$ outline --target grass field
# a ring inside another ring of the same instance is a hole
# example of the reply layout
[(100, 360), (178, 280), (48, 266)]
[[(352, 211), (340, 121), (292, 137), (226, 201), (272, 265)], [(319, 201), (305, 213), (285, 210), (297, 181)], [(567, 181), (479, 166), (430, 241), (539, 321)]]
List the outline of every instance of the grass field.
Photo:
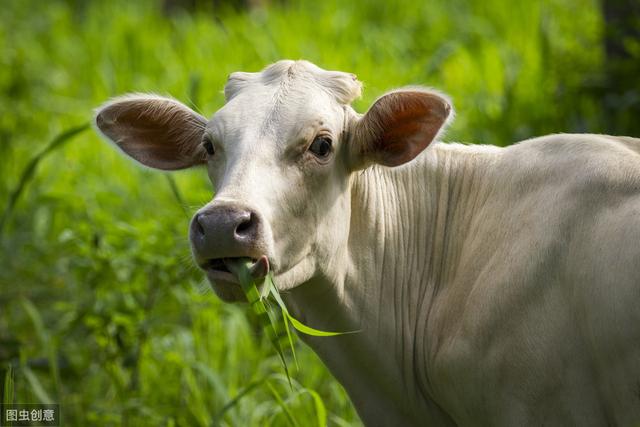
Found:
[(344, 391), (313, 353), (297, 343), (301, 370), (294, 374), (295, 388), (290, 391), (276, 356), (247, 307), (219, 303), (191, 262), (187, 238), (190, 213), (213, 196), (204, 170), (190, 170), (169, 175), (139, 167), (98, 138), (93, 130), (80, 128), (72, 138), (51, 142), (62, 133), (89, 122), (93, 109), (110, 97), (130, 91), (170, 94), (209, 116), (223, 104), (222, 88), (230, 71), (255, 71), (280, 58), (305, 58), (325, 68), (354, 72), (365, 84), (365, 93), (355, 106), (361, 112), (383, 91), (406, 84), (422, 84), (438, 88), (452, 95), (458, 116), (446, 139), (502, 145), (550, 132), (602, 132), (609, 129), (597, 89), (605, 71), (604, 22), (599, 4), (593, 0), (512, 1), (506, 0), (400, 1), (283, 1), (251, 8), (201, 6), (194, 11), (164, 10), (160, 2), (115, 0), (107, 2), (11, 0), (3, 2), (0, 18), (0, 201), (0, 374), (14, 389), (4, 386), (4, 402), (60, 402), (65, 425), (186, 426), (359, 425), (358, 419)]

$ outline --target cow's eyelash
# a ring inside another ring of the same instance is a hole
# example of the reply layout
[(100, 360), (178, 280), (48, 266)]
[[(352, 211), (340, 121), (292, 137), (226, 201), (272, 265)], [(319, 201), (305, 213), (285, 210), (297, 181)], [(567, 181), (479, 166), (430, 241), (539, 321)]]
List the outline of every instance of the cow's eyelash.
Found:
[(211, 156), (215, 155), (216, 149), (216, 147), (212, 137), (209, 135), (204, 135), (201, 144), (203, 148), (207, 153), (210, 157)]
[(208, 154), (212, 156), (215, 154), (215, 149), (210, 141), (208, 141), (204, 143), (204, 147)]
[(313, 135), (311, 138), (306, 140), (305, 144), (307, 148), (312, 144), (315, 139), (320, 138), (326, 138), (333, 142), (332, 143), (336, 141), (336, 139), (332, 133), (327, 130), (321, 130)]

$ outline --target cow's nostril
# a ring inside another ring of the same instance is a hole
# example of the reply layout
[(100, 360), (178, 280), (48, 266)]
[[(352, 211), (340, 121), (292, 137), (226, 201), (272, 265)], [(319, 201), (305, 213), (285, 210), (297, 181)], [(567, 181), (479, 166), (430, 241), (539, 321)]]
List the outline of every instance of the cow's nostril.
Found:
[(254, 214), (252, 213), (248, 213), (248, 215), (244, 218), (241, 221), (237, 226), (235, 231), (236, 235), (242, 236), (243, 234), (247, 234), (249, 230), (253, 227), (254, 221)]

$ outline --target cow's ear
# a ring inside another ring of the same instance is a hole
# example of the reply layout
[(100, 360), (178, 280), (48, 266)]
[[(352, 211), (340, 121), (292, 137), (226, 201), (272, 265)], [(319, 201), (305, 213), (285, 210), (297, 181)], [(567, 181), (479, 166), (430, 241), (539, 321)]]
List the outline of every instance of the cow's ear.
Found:
[(146, 166), (164, 170), (175, 170), (185, 168), (206, 162), (206, 153), (201, 145), (206, 123), (206, 119), (178, 101), (168, 98), (151, 95), (134, 94), (119, 97), (109, 102), (96, 111), (95, 124), (102, 134), (112, 141), (128, 155)]
[(450, 100), (446, 96), (433, 91), (419, 88), (408, 88), (389, 92), (378, 99), (370, 108), (363, 117), (354, 123), (352, 133), (349, 150), (350, 163), (353, 170), (365, 168), (371, 164), (376, 163), (391, 167), (403, 164), (413, 159), (427, 147), (437, 136), (447, 122), (452, 118), (453, 114)]

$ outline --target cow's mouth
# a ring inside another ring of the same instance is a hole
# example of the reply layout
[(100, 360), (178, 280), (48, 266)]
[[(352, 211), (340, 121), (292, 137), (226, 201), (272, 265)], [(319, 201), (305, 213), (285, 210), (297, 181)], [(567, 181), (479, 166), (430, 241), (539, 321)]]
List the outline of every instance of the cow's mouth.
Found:
[(218, 295), (225, 300), (244, 300), (244, 296), (239, 285), (239, 281), (236, 275), (230, 271), (229, 264), (242, 260), (250, 260), (251, 264), (249, 271), (250, 275), (257, 281), (263, 279), (269, 272), (269, 262), (267, 256), (263, 255), (259, 258), (239, 257), (213, 258), (207, 260), (199, 265), (207, 273), (207, 277)]
[[(221, 258), (211, 259), (207, 260), (202, 268), (207, 271), (216, 271), (220, 272), (231, 273), (227, 266), (227, 261), (239, 260), (241, 257), (232, 257), (230, 258)], [(252, 263), (256, 261), (256, 259), (252, 259)]]

